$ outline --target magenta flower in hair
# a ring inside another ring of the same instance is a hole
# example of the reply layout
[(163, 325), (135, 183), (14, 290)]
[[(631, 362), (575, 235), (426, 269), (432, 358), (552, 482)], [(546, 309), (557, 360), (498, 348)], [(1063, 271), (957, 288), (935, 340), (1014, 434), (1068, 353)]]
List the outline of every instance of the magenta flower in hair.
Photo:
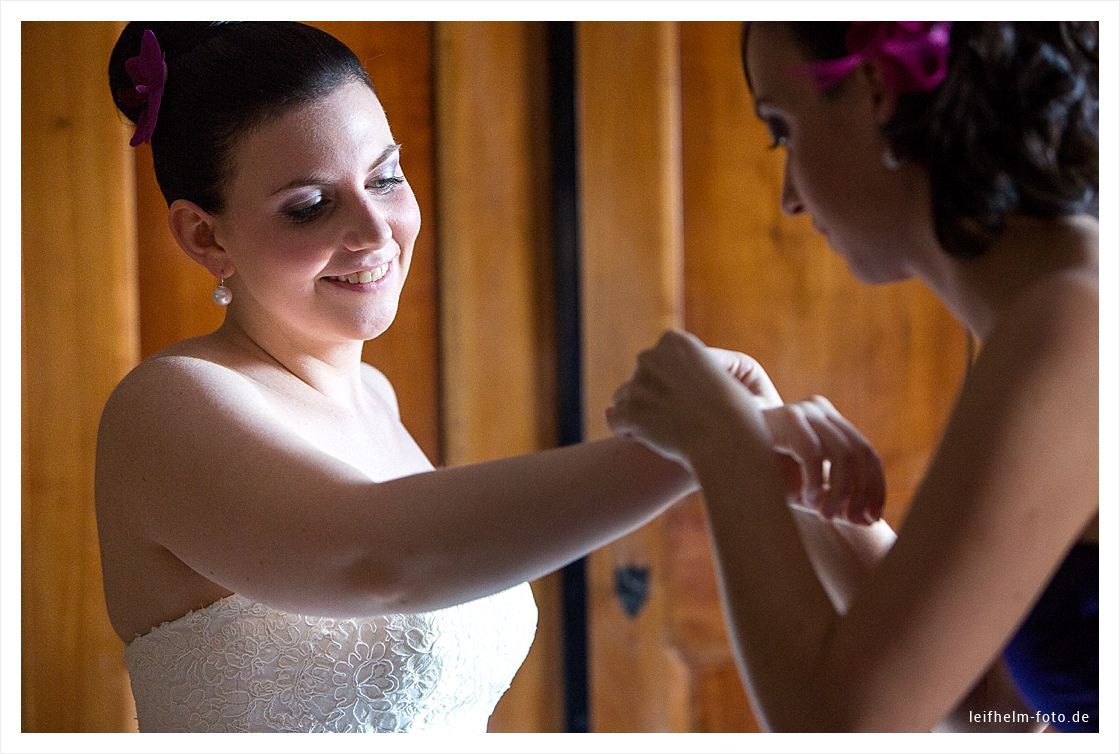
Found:
[(143, 31), (139, 55), (125, 60), (124, 67), (133, 85), (135, 94), (129, 91), (127, 99), (137, 104), (142, 103), (143, 107), (137, 120), (135, 133), (129, 143), (133, 147), (150, 142), (155, 128), (167, 76), (167, 68), (164, 55), (158, 44), (154, 33), (151, 29)]
[(848, 56), (836, 59), (812, 62), (809, 66), (819, 88), (823, 90), (830, 89), (866, 61), (877, 61), (881, 64), (885, 87), (898, 94), (930, 91), (940, 84), (947, 74), (951, 22), (853, 22), (848, 30), (845, 41)]

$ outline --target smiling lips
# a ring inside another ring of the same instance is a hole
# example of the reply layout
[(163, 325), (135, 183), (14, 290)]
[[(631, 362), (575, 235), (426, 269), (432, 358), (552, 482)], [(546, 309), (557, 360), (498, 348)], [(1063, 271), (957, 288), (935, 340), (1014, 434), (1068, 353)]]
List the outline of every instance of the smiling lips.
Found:
[(328, 276), (323, 279), (330, 281), (354, 284), (365, 284), (378, 282), (387, 275), (391, 265), (390, 261), (371, 270), (364, 270), (346, 275), (336, 276)]

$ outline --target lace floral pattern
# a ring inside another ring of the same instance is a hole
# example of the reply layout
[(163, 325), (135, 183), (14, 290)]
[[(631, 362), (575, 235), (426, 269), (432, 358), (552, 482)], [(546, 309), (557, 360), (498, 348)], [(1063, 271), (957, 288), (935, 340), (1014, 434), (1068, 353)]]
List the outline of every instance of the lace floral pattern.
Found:
[(480, 732), (528, 651), (536, 627), (536, 609), (528, 584), (453, 608), (425, 613), (352, 619), (317, 618), (280, 612), (235, 594), (158, 627), (128, 644), (125, 651), (141, 731), (203, 731), (398, 732), (417, 731)]

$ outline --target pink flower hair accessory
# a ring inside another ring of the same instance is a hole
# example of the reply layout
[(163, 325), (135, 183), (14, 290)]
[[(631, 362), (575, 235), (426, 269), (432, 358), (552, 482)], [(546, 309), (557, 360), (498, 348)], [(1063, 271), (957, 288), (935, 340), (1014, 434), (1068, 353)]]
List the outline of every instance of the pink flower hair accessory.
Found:
[(155, 127), (167, 77), (167, 68), (164, 55), (152, 30), (148, 29), (142, 33), (139, 55), (125, 60), (124, 66), (134, 88), (121, 91), (121, 100), (126, 104), (133, 106), (143, 106), (136, 124), (136, 130), (129, 143), (133, 148), (143, 143), (150, 143)]
[(947, 73), (951, 22), (852, 22), (844, 40), (849, 55), (840, 58), (809, 63), (809, 69), (820, 89), (825, 90), (832, 88), (864, 62), (875, 60), (881, 63), (885, 87), (897, 94), (931, 91), (943, 81)]

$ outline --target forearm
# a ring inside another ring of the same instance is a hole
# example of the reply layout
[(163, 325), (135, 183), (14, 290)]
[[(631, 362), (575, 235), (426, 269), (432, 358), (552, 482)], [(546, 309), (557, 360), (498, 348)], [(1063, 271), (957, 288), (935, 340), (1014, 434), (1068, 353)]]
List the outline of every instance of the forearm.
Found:
[[(385, 544), (401, 566), (390, 573), (399, 611), (419, 611), (456, 604), (551, 572), (648, 522), (675, 501), (697, 488), (694, 481), (682, 467), (658, 456), (634, 441), (612, 439), (467, 466), (438, 469), (376, 485), (377, 514), (366, 517), (372, 541), (386, 538), (378, 532), (393, 531), (393, 537)], [(369, 553), (370, 576), (382, 578), (393, 567), (382, 563), (378, 552)]]
[(774, 459), (760, 448), (744, 454), (733, 466), (717, 453), (707, 455), (702, 451), (689, 454), (707, 503), (716, 566), (737, 659), (747, 689), (765, 726), (779, 730), (814, 730), (810, 716), (818, 711), (810, 698), (810, 678), (837, 612), (817, 577), (787, 505), (781, 476)]

